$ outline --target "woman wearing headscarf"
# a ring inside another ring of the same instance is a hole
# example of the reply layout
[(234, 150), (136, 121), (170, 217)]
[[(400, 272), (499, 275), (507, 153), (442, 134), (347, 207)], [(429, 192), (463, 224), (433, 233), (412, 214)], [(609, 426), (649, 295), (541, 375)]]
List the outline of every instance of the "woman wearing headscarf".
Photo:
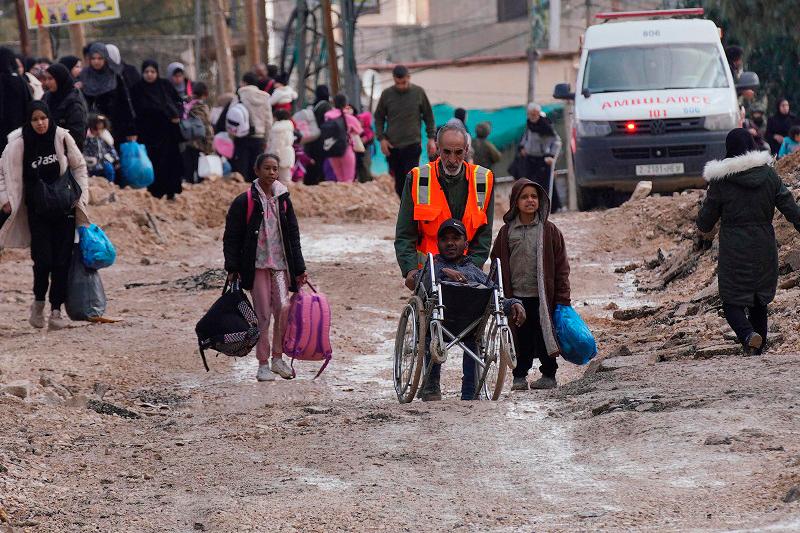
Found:
[(167, 78), (170, 82), (183, 102), (187, 102), (192, 99), (193, 93), (191, 80), (188, 79), (185, 74), (185, 66), (179, 62), (173, 62), (168, 65), (167, 70)]
[(60, 58), (58, 62), (66, 67), (70, 74), (73, 80), (78, 80), (83, 66), (81, 59), (76, 56), (71, 55), (67, 55)]
[[(319, 138), (304, 145), (304, 149), (307, 154), (313, 161), (306, 166), (306, 173), (303, 179), (305, 185), (318, 185), (323, 178), (323, 166), (325, 159), (325, 153), (322, 147), (322, 140)], [(316, 87), (315, 92), (315, 101), (312, 109), (317, 123), (320, 126), (325, 120), (325, 114), (333, 108), (330, 102), (330, 91), (327, 85), (321, 84)]]
[(532, 102), (527, 105), (527, 119), (525, 131), (519, 143), (517, 156), (509, 168), (509, 172), (517, 179), (524, 177), (539, 184), (550, 194), (552, 202), (551, 208), (555, 212), (561, 207), (560, 200), (555, 187), (555, 183), (551, 184), (552, 170), (561, 148), (561, 139), (553, 127), (551, 122), (542, 112), (541, 105)]
[(134, 119), (135, 115), (129, 96), (129, 89), (122, 78), (111, 69), (107, 47), (102, 43), (92, 43), (88, 50), (89, 64), (81, 70), (80, 79), (82, 86), (82, 91), (87, 103), (88, 110), (106, 116), (111, 120), (112, 134), (117, 142), (136, 139), (136, 133)]
[[(21, 248), (30, 246), (33, 263), (33, 287), (34, 297), (29, 322), (35, 328), (45, 327), (44, 307), (48, 288), (51, 308), (48, 326), (52, 329), (60, 329), (68, 324), (61, 314), (61, 307), (66, 300), (68, 272), (72, 252), (76, 225), (89, 225), (87, 213), (88, 181), (85, 161), (75, 142), (67, 130), (57, 126), (52, 119), (47, 105), (39, 100), (28, 104), (24, 125), (12, 133), (0, 160), (0, 208), (9, 218), (0, 229), (0, 247)], [(39, 181), (52, 182), (69, 170), (82, 190), (76, 207), (67, 213), (53, 214), (37, 203), (34, 191)]]
[(0, 47), (0, 152), (6, 147), (8, 134), (21, 126), (25, 120), (25, 110), (32, 97), (30, 90), (25, 80), (18, 74), (16, 57), (12, 51), (5, 47)]
[(140, 142), (144, 144), (154, 167), (155, 179), (149, 190), (157, 199), (166, 196), (171, 200), (182, 191), (183, 165), (179, 145), (182, 140), (178, 124), (182, 115), (180, 99), (171, 83), (165, 79), (159, 77), (158, 64), (152, 60), (145, 60), (142, 65), (142, 79), (134, 87), (132, 93)]
[(44, 96), (43, 100), (49, 107), (52, 119), (57, 126), (67, 129), (75, 141), (79, 150), (83, 151), (88, 122), (88, 114), (85, 101), (80, 93), (76, 88), (67, 68), (62, 63), (56, 63), (46, 69), (44, 85), (48, 92)]
[[(325, 114), (325, 121), (331, 121), (335, 120), (342, 121), (347, 134), (350, 139), (354, 136), (359, 136), (364, 131), (360, 121), (353, 115), (351, 107), (349, 112), (345, 112), (348, 107), (348, 100), (345, 94), (341, 93), (334, 96), (334, 108)], [(329, 157), (328, 160), (338, 183), (351, 183), (355, 180), (356, 174), (356, 158), (351, 141), (348, 145), (343, 155), (336, 157)]]
[(719, 291), (726, 319), (743, 347), (745, 355), (761, 355), (767, 339), (767, 306), (775, 296), (778, 276), (778, 255), (773, 222), (776, 206), (791, 224), (800, 232), (800, 208), (772, 167), (773, 159), (769, 153), (758, 150), (750, 133), (741, 127), (731, 131), (726, 138), (726, 159), (707, 162), (704, 171), (704, 179), (709, 183), (706, 196), (697, 218), (697, 226), (703, 233), (710, 233), (720, 220), (718, 277)]
[(789, 130), (792, 126), (800, 124), (799, 118), (790, 112), (790, 102), (785, 98), (780, 98), (777, 103), (776, 108), (776, 114), (768, 118), (765, 137), (773, 154), (777, 154), (783, 142), (784, 137), (788, 135)]

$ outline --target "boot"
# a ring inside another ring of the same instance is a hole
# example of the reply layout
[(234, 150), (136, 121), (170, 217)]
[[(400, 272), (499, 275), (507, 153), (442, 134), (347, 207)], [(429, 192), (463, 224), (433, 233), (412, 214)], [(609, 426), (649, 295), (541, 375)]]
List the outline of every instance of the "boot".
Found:
[(557, 382), (555, 376), (541, 376), (539, 379), (530, 383), (530, 388), (534, 390), (551, 389), (555, 389), (557, 386)]
[(743, 346), (744, 355), (747, 356), (757, 355), (761, 355), (762, 351), (763, 339), (761, 335), (755, 332), (748, 334), (745, 342)]
[(513, 391), (528, 390), (529, 386), (527, 379), (523, 376), (519, 377), (514, 377), (511, 390)]
[(31, 307), (31, 311), (29, 321), (30, 325), (35, 328), (45, 328), (45, 321), (44, 312), (45, 302), (35, 300)]
[(432, 401), (440, 401), (442, 398), (440, 387), (440, 377), (431, 375), (427, 381), (422, 391), (421, 398), (423, 402)]
[(53, 309), (51, 312), (48, 325), (50, 330), (57, 330), (65, 328), (69, 325), (69, 321), (62, 317), (61, 310), (59, 309)]

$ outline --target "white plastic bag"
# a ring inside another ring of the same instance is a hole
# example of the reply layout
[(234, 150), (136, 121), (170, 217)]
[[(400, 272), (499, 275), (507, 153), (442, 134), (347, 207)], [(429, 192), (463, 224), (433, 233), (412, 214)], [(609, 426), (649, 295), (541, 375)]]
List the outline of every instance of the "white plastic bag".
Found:
[(206, 178), (210, 176), (223, 176), (223, 169), (221, 157), (212, 153), (212, 155), (200, 154), (198, 162), (198, 176), (202, 178)]

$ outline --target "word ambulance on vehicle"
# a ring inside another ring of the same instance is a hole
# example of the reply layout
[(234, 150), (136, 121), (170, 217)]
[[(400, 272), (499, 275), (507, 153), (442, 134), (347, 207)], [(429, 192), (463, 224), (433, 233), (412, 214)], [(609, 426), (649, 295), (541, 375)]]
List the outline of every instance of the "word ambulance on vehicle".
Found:
[(758, 78), (754, 73), (744, 72), (735, 85), (721, 42), (721, 32), (712, 21), (698, 18), (658, 18), (702, 14), (702, 8), (597, 14), (598, 18), (609, 22), (588, 27), (583, 39), (575, 93), (566, 82), (555, 86), (554, 98), (574, 101), (570, 144), (579, 208), (590, 210), (612, 191), (632, 191), (640, 180), (652, 180), (654, 192), (666, 192), (703, 186), (702, 171), (706, 161), (725, 157), (725, 135), (741, 123), (737, 91), (758, 87)]

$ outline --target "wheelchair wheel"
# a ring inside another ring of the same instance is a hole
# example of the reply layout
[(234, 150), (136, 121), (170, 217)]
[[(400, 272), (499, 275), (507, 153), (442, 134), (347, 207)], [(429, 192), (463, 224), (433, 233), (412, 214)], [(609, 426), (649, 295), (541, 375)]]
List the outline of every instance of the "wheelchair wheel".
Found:
[(403, 309), (397, 329), (394, 352), (394, 384), (398, 399), (400, 403), (408, 403), (412, 401), (418, 389), (421, 374), (424, 364), (424, 337), (420, 340), (420, 333), (426, 331), (427, 325), (422, 301), (418, 296), (413, 296)]
[(485, 367), (478, 380), (476, 398), (483, 399), (498, 400), (502, 392), (509, 363), (507, 352), (502, 339), (501, 329), (491, 317), (487, 322), (484, 332), (483, 353)]

